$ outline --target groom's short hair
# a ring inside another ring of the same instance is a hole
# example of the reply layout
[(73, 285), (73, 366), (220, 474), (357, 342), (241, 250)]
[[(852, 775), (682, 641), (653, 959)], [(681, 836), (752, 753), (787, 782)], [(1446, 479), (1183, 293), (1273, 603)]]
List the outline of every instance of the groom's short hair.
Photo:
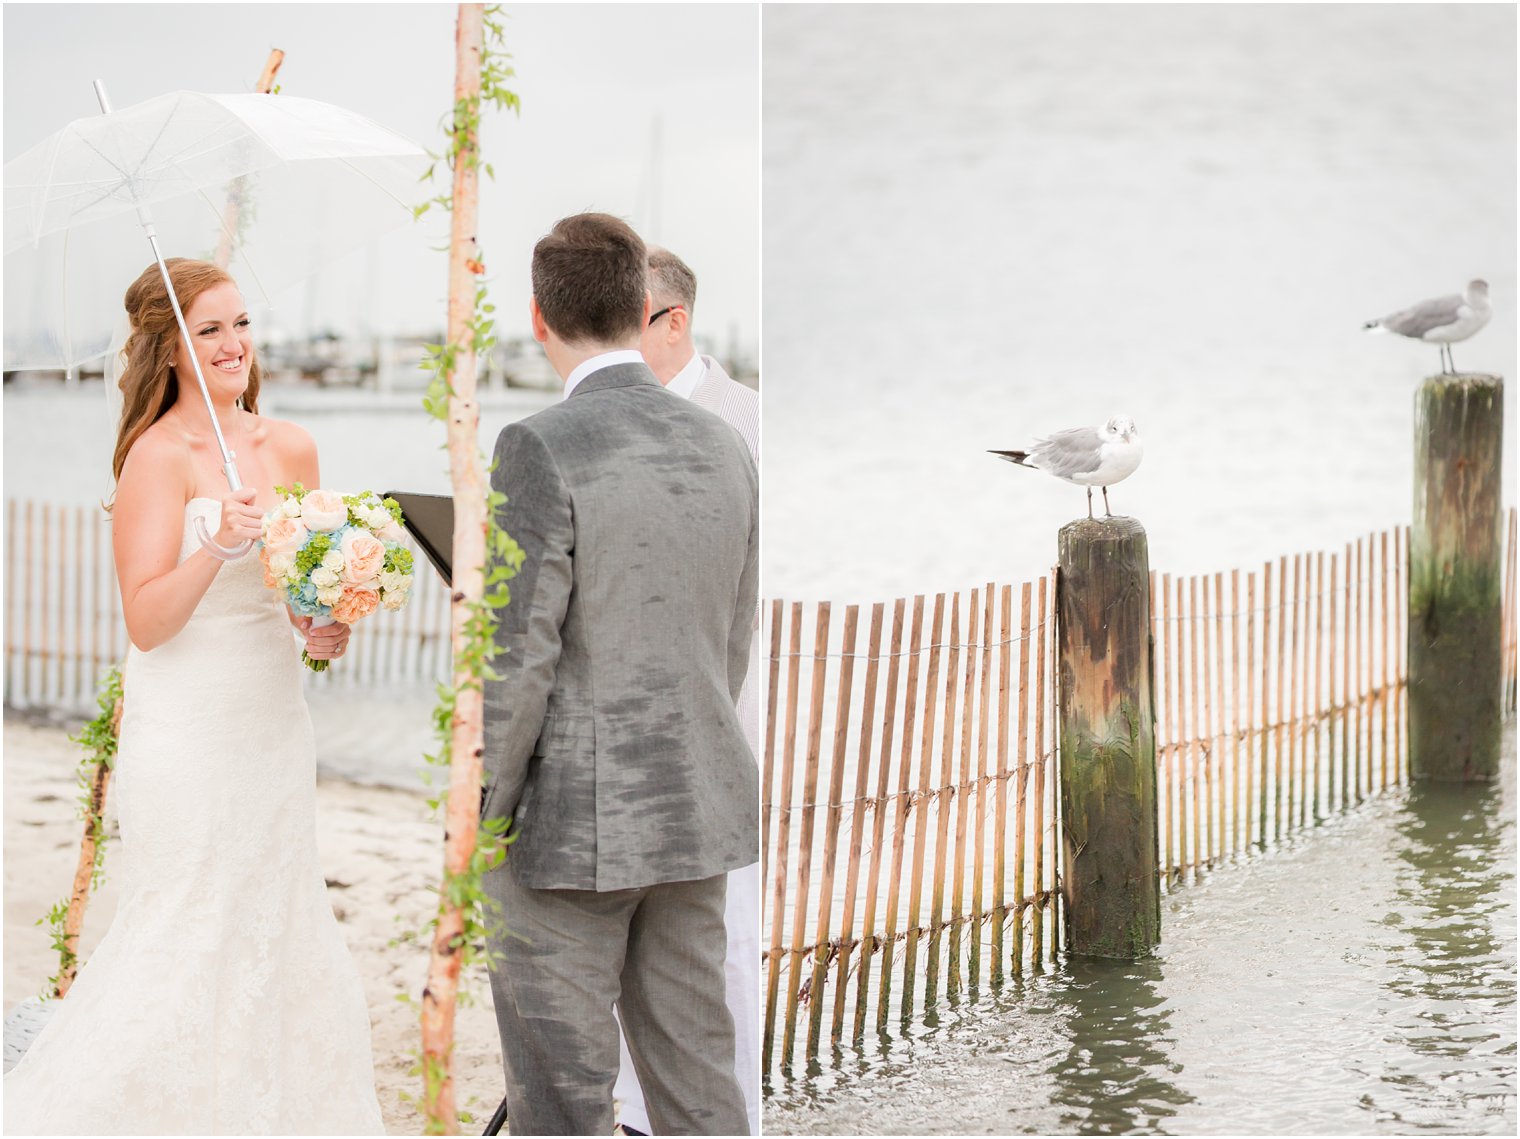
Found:
[(642, 240), (627, 223), (607, 214), (587, 212), (561, 219), (534, 247), (531, 270), (533, 293), (544, 321), (561, 340), (571, 344), (589, 342), (608, 345), (641, 335), (647, 279), (646, 250)]

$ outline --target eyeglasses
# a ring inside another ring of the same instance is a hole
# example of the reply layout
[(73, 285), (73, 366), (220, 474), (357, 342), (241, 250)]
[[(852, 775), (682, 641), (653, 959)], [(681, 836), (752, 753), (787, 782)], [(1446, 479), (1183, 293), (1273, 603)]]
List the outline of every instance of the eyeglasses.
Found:
[(684, 305), (680, 304), (675, 304), (662, 309), (652, 314), (648, 322), (648, 326), (652, 326), (657, 319), (675, 310), (684, 310)]

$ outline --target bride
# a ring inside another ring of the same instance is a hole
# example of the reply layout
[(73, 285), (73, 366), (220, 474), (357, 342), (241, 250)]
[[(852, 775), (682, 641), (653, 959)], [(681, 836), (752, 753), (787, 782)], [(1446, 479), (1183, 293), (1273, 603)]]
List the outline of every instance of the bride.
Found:
[(224, 548), (257, 536), (276, 484), (320, 485), (316, 447), (304, 429), (257, 415), (260, 370), (240, 292), (225, 271), (205, 262), (172, 258), (168, 264), (216, 413), (247, 486), (229, 494), (209, 418), (156, 264), (134, 281), (124, 300), (132, 325), (123, 377), (124, 408), (115, 449), (114, 554), (131, 648), (124, 670), (125, 700), (114, 778), (121, 830), (122, 898), (109, 931), (19, 1065), (4, 1080), (5, 1131), (14, 1134), (381, 1134), (364, 991), (329, 904), (316, 850), (314, 748), (293, 624), (314, 660), (343, 656), (349, 631), (342, 623), (316, 629), (290, 615), (264, 583), (258, 557), (225, 562), (204, 550), (192, 527), (199, 517)]

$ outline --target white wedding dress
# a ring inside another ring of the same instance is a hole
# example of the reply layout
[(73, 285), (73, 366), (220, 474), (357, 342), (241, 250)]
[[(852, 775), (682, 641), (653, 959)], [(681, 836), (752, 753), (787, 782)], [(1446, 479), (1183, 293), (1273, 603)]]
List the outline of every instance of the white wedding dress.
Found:
[[(376, 1096), (366, 998), (328, 900), (316, 847), (314, 747), (297, 646), (283, 608), (263, 582), (260, 561), (252, 555), (223, 566), (182, 632), (152, 652), (130, 651), (126, 665), (124, 713), (113, 785), (123, 837), (110, 869), (123, 882), (120, 902), (110, 929), (20, 1064), (4, 1078), (4, 1129), (11, 1134), (384, 1134)], [(197, 548), (190, 521), (199, 513), (214, 531), (221, 507), (212, 499), (188, 503), (181, 559)]]

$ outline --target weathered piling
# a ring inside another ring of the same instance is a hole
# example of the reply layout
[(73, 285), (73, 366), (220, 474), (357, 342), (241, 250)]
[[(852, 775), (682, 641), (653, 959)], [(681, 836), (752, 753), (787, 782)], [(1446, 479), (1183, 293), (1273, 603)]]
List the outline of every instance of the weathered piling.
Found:
[(1503, 385), (1499, 377), (1480, 375), (1440, 376), (1427, 379), (1416, 396), (1414, 505), (1409, 557), (1408, 679), (1410, 776), (1438, 780), (1488, 780), (1497, 772), (1502, 714), (1502, 628), (1501, 481)]
[(1134, 519), (1116, 517), (1068, 523), (1059, 534), (1058, 648), (1065, 908), (1069, 949), (1075, 954), (1132, 959), (1149, 955), (1160, 937), (1157, 825), (1157, 774), (1154, 720), (1148, 553), (1144, 528)]

